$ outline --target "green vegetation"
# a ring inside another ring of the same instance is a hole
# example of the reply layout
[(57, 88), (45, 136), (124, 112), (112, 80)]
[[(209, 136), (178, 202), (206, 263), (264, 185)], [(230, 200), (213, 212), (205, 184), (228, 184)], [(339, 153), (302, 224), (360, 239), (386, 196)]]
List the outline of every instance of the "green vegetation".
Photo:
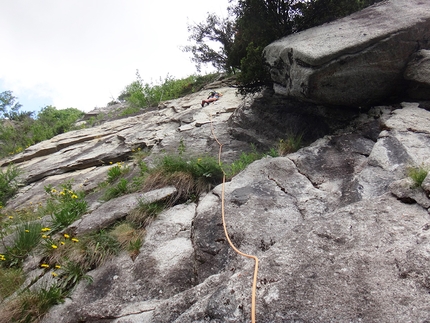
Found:
[(8, 304), (8, 307), (2, 309), (2, 317), (0, 322), (14, 322), (25, 323), (36, 322), (43, 317), (53, 305), (59, 304), (63, 302), (66, 295), (61, 287), (53, 284), (52, 286), (39, 289), (34, 291), (28, 290), (23, 293), (15, 300)]
[(60, 190), (58, 190), (50, 185), (46, 186), (45, 190), (49, 197), (46, 208), (46, 210), (52, 216), (53, 230), (56, 231), (65, 228), (79, 218), (83, 214), (84, 214), (87, 208), (87, 204), (84, 198), (84, 192), (76, 192), (72, 190), (71, 183), (67, 183), (63, 184)]
[(9, 296), (16, 292), (20, 286), (21, 286), (25, 279), (25, 275), (21, 269), (11, 268), (0, 268), (0, 282), (1, 280), (0, 289), (0, 303)]
[(302, 140), (303, 136), (303, 132), (298, 134), (290, 134), (284, 139), (280, 139), (278, 143), (277, 151), (279, 156), (284, 156), (290, 153), (291, 153), (295, 152), (301, 148), (303, 144)]
[(16, 100), (11, 91), (0, 92), (0, 116), (7, 119), (0, 119), (0, 158), (15, 154), (20, 152), (32, 145), (73, 129), (75, 123), (84, 113), (77, 109), (71, 108), (59, 110), (52, 106), (47, 106), (38, 113), (36, 118), (33, 117), (33, 112), (19, 112), (21, 105), (14, 100)]
[(118, 162), (117, 164), (113, 166), (109, 169), (107, 174), (108, 178), (107, 181), (108, 183), (112, 183), (121, 176), (129, 171), (128, 167), (124, 167), (123, 164), (124, 163)]
[(427, 176), (429, 171), (428, 167), (421, 166), (419, 167), (411, 167), (407, 170), (408, 176), (412, 179), (414, 183), (414, 187), (420, 187), (424, 181)]
[(24, 259), (37, 247), (42, 239), (41, 234), (41, 224), (37, 222), (31, 222), (22, 224), (15, 228), (15, 232), (13, 237), (13, 241), (11, 246), (6, 247), (6, 252), (4, 255), (0, 255), (0, 259), (3, 265), (9, 267), (19, 267)]
[(18, 183), (17, 179), (20, 173), (18, 168), (14, 164), (10, 164), (5, 170), (0, 169), (0, 208), (4, 206), (7, 200), (13, 196), (17, 192), (18, 188)]
[(136, 81), (126, 86), (118, 98), (119, 101), (129, 103), (129, 107), (121, 113), (123, 116), (133, 114), (139, 112), (141, 108), (153, 107), (158, 105), (162, 101), (178, 98), (201, 90), (203, 86), (215, 80), (218, 74), (211, 74), (203, 76), (193, 75), (183, 79), (176, 79), (173, 77), (168, 75), (163, 81), (160, 77), (159, 83), (144, 83), (138, 71), (136, 73)]

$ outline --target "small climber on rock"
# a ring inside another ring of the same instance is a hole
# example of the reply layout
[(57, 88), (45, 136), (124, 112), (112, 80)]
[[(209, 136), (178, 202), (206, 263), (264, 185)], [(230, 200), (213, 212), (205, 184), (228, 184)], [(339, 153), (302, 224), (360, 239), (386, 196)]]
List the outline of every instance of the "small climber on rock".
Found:
[(213, 102), (217, 101), (222, 94), (218, 92), (214, 91), (211, 91), (207, 99), (203, 100), (202, 101), (202, 107), (204, 107), (206, 103), (207, 104), (209, 105), (212, 101)]

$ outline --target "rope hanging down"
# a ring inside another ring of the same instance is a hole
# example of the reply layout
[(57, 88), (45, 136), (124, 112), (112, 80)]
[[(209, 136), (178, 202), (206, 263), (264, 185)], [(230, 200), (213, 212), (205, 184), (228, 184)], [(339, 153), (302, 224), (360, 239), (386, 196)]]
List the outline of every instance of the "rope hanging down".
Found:
[[(259, 261), (256, 256), (247, 254), (242, 252), (236, 248), (230, 239), (228, 233), (225, 220), (225, 178), (226, 178), (224, 170), (222, 170), (223, 174), (222, 190), (221, 201), (221, 205), (222, 221), (225, 235), (228, 242), (231, 248), (237, 253), (242, 256), (249, 258), (254, 259), (255, 263), (253, 280), (252, 289), (251, 314), (251, 322), (254, 323), (256, 322), (255, 316), (256, 306), (256, 289), (258, 270), (258, 265)], [(212, 115), (210, 115), (210, 121), (212, 134), (219, 147), (218, 162), (221, 168), (221, 158), (222, 148), (223, 144), (219, 141), (214, 132), (212, 120)]]

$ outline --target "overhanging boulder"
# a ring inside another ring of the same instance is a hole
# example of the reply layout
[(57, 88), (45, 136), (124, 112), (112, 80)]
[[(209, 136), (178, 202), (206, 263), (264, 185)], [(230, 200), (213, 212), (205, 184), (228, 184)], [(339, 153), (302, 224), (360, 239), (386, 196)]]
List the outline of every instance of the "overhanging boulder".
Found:
[(360, 106), (374, 103), (403, 91), (405, 82), (403, 74), (412, 54), (418, 50), (430, 48), (430, 2), (419, 0), (388, 0), (334, 22), (306, 30), (283, 38), (267, 46), (264, 51), (265, 60), (269, 65), (275, 91), (281, 94), (316, 103), (334, 105)]

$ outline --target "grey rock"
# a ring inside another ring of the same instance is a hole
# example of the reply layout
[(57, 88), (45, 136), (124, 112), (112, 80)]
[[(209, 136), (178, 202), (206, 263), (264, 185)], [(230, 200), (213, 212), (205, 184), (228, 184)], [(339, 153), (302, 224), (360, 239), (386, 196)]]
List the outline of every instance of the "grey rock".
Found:
[(145, 203), (150, 203), (164, 199), (170, 196), (176, 192), (176, 187), (168, 187), (148, 192), (143, 194), (139, 193), (129, 194), (110, 200), (100, 205), (100, 206), (90, 213), (82, 216), (83, 217), (70, 225), (69, 228), (74, 230), (77, 235), (92, 231), (103, 229), (114, 223), (116, 221), (128, 215), (131, 210), (138, 208), (139, 201), (143, 201)]
[(404, 178), (404, 179), (392, 182), (389, 187), (392, 194), (400, 200), (405, 203), (417, 203), (423, 207), (427, 209), (430, 207), (430, 200), (421, 187), (417, 187), (411, 178)]
[(404, 82), (403, 73), (412, 55), (417, 51), (417, 43), (420, 49), (430, 49), (429, 39), (430, 33), (430, 2), (418, 0), (391, 0), (382, 2), (339, 20), (290, 35), (267, 46), (264, 51), (265, 58), (270, 67), (272, 80), (276, 83), (274, 89), (278, 93), (308, 101), (323, 104), (347, 106), (366, 106), (403, 92)]
[(426, 50), (422, 49), (415, 53), (413, 55), (405, 70), (404, 75), (406, 80), (410, 81), (408, 92), (409, 97), (419, 100), (430, 100), (430, 82), (429, 78), (430, 72), (430, 50)]

